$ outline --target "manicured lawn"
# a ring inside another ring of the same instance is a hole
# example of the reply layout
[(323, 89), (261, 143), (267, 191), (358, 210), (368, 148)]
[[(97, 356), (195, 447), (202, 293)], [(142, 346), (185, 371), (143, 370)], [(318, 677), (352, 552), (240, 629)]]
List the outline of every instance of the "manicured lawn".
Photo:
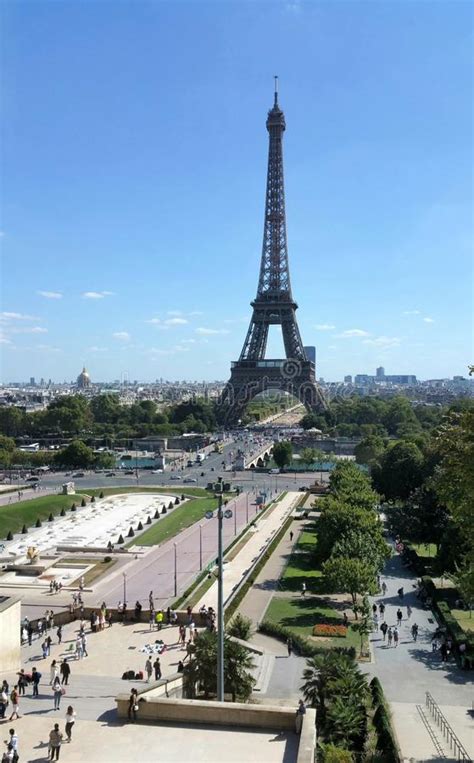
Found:
[(317, 535), (315, 530), (315, 526), (310, 526), (309, 529), (303, 531), (300, 535), (297, 543), (294, 548), (288, 563), (280, 580), (280, 590), (295, 591), (301, 590), (302, 584), (305, 581), (308, 592), (317, 593), (324, 593), (324, 584), (321, 570), (316, 569), (312, 561), (312, 556), (317, 544)]
[(15, 502), (9, 505), (0, 506), (0, 538), (4, 539), (10, 530), (13, 533), (21, 531), (24, 524), (28, 527), (32, 527), (39, 517), (42, 521), (47, 520), (51, 512), (55, 516), (60, 513), (62, 508), (69, 509), (74, 502), (78, 507), (83, 497), (82, 493), (73, 495), (59, 495), (43, 496), (29, 500)]
[(458, 622), (462, 629), (466, 632), (470, 632), (474, 633), (474, 615), (467, 610), (456, 609), (452, 609), (451, 612)]
[[(287, 597), (274, 596), (265, 614), (265, 620), (269, 620), (293, 631), (298, 635), (306, 637), (312, 636), (313, 626), (318, 623), (337, 625), (342, 625), (342, 615), (330, 606), (322, 598), (310, 597)], [(345, 638), (317, 638), (313, 640), (314, 644), (329, 648), (336, 647), (347, 647), (354, 646), (358, 651), (360, 647), (360, 636), (349, 627)]]
[(217, 499), (208, 497), (206, 498), (197, 498), (187, 502), (175, 508), (169, 515), (165, 515), (151, 527), (136, 539), (130, 542), (127, 546), (134, 545), (156, 545), (161, 543), (203, 518), (206, 512), (210, 510), (215, 510), (217, 506)]
[(419, 557), (434, 558), (436, 557), (437, 553), (436, 545), (432, 543), (426, 544), (420, 544), (412, 543), (413, 548), (417, 553)]

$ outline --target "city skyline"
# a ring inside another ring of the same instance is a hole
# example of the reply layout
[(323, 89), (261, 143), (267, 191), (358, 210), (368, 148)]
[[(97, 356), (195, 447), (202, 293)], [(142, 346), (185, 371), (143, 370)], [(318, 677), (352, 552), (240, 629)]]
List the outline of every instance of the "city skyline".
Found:
[[(75, 378), (84, 361), (93, 379), (117, 379), (126, 370), (130, 379), (227, 379), (229, 362), (239, 355), (251, 312), (249, 303), (256, 293), (263, 221), (266, 154), (265, 118), (272, 103), (273, 73), (280, 74), (280, 98), (288, 124), (284, 142), (289, 253), (293, 286), (300, 308), (297, 314), (304, 344), (317, 346), (317, 376), (335, 380), (384, 365), (398, 374), (414, 374), (423, 379), (466, 376), (472, 350), (470, 282), (470, 160), (472, 156), (468, 10), (430, 4), (406, 27), (408, 9), (399, 5), (372, 10), (370, 4), (327, 6), (296, 2), (242, 7), (232, 4), (217, 13), (214, 6), (116, 6), (113, 19), (101, 4), (88, 13), (80, 4), (53, 8), (31, 6), (27, 17), (13, 5), (4, 10), (8, 41), (3, 52), (6, 89), (3, 225), (4, 285), (1, 310), (2, 382), (35, 377)], [(44, 45), (56, 41), (51, 55), (45, 59), (36, 43), (41, 29)], [(268, 356), (281, 357), (281, 342), (271, 336)], [(192, 35), (182, 30), (183, 15), (190, 16)], [(245, 52), (237, 45), (251, 24)], [(397, 49), (396, 68), (390, 61)]]

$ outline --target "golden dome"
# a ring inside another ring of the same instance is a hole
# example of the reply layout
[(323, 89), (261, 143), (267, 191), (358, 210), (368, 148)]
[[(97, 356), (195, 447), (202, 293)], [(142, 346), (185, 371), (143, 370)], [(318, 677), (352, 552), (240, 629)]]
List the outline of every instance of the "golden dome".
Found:
[(77, 378), (77, 386), (82, 389), (85, 388), (89, 387), (91, 383), (90, 376), (85, 367), (86, 366), (84, 366), (82, 371)]

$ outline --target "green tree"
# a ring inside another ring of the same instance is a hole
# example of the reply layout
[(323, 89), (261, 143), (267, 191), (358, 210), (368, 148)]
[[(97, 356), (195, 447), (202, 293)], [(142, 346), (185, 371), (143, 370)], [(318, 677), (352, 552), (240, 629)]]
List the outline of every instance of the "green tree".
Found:
[(15, 447), (15, 441), (13, 438), (2, 435), (0, 435), (0, 450), (6, 451), (10, 453), (14, 451)]
[(359, 607), (358, 611), (360, 615), (360, 619), (352, 626), (354, 630), (358, 632), (360, 637), (360, 657), (363, 653), (364, 645), (366, 642), (369, 635), (373, 629), (373, 623), (371, 607), (367, 596), (364, 596), (361, 604)]
[(94, 462), (94, 454), (91, 448), (85, 445), (84, 441), (78, 440), (74, 440), (64, 449), (56, 453), (55, 458), (56, 463), (63, 467), (82, 468), (90, 468)]
[(93, 397), (90, 403), (91, 412), (96, 423), (112, 424), (116, 424), (120, 418), (122, 405), (121, 407), (118, 395), (106, 393)]
[(26, 414), (18, 408), (11, 406), (13, 407), (0, 407), (0, 432), (9, 437), (16, 437), (26, 433), (24, 432), (26, 425)]
[(318, 760), (321, 760), (325, 763), (353, 763), (354, 758), (350, 751), (342, 748), (331, 743), (325, 744), (321, 742), (319, 746), (320, 750), (320, 754), (318, 756)]
[(468, 607), (469, 609), (469, 616), (471, 619), (472, 613), (472, 608), (474, 604), (474, 564), (471, 556), (470, 555), (463, 558), (457, 568), (455, 573), (451, 573), (449, 577), (452, 579), (460, 593), (462, 598)]
[(423, 465), (423, 455), (417, 445), (411, 442), (399, 441), (388, 447), (380, 461), (380, 465), (375, 466), (372, 471), (373, 480), (377, 491), (383, 494), (387, 500), (396, 499), (407, 499), (416, 488), (420, 487), (424, 480)]
[(231, 621), (227, 629), (227, 634), (246, 641), (250, 639), (253, 630), (252, 625), (252, 620), (249, 618), (244, 616), (240, 613), (237, 613)]
[(380, 435), (371, 434), (366, 437), (357, 444), (354, 449), (354, 453), (357, 464), (363, 464), (370, 465), (374, 462), (378, 461), (383, 455), (385, 448), (385, 443), (383, 439)]
[(389, 505), (386, 509), (386, 513), (390, 530), (393, 534), (417, 543), (435, 543), (438, 551), (446, 533), (450, 520), (450, 516), (445, 506), (440, 503), (436, 494), (432, 489), (424, 485), (412, 493), (406, 503)]
[[(217, 660), (217, 634), (203, 631), (196, 638), (194, 644), (195, 649), (191, 663), (185, 666), (184, 678), (192, 696), (193, 696), (193, 686), (198, 686), (206, 698), (216, 694), (217, 690), (216, 664)], [(245, 701), (250, 698), (255, 681), (251, 672), (254, 666), (253, 659), (247, 649), (226, 636), (224, 642), (224, 675), (225, 679), (224, 690), (232, 695), (232, 701), (240, 700)]]
[(293, 454), (291, 442), (287, 441), (282, 441), (274, 443), (273, 448), (273, 458), (278, 467), (282, 469), (290, 464), (292, 460), (292, 454)]
[(64, 396), (56, 399), (48, 406), (47, 413), (46, 422), (48, 426), (62, 433), (63, 432), (74, 434), (80, 433), (92, 427), (93, 419), (87, 399), (80, 395), (73, 396)]
[(358, 596), (367, 594), (374, 594), (377, 592), (376, 579), (376, 572), (373, 566), (359, 559), (343, 557), (332, 557), (324, 563), (322, 569), (328, 589), (337, 593), (349, 593), (352, 600), (352, 606), (356, 619), (358, 619)]
[(310, 466), (314, 464), (316, 460), (316, 450), (311, 447), (305, 447), (301, 452), (300, 457), (302, 462), (307, 465)]
[(107, 469), (114, 468), (116, 463), (115, 456), (110, 453), (102, 452), (94, 455), (94, 467), (102, 469)]

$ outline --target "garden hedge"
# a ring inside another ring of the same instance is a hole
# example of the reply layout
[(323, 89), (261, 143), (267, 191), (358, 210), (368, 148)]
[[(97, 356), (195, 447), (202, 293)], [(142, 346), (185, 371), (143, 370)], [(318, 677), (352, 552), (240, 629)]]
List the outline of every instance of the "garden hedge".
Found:
[[(324, 654), (328, 652), (328, 648), (317, 645), (309, 641), (309, 639), (294, 632), (290, 629), (267, 620), (263, 620), (258, 627), (259, 632), (276, 638), (286, 643), (289, 638), (292, 640), (294, 651), (305, 657), (312, 657), (318, 654)], [(354, 647), (331, 647), (331, 651), (347, 655), (354, 659), (356, 658), (356, 651)]]

